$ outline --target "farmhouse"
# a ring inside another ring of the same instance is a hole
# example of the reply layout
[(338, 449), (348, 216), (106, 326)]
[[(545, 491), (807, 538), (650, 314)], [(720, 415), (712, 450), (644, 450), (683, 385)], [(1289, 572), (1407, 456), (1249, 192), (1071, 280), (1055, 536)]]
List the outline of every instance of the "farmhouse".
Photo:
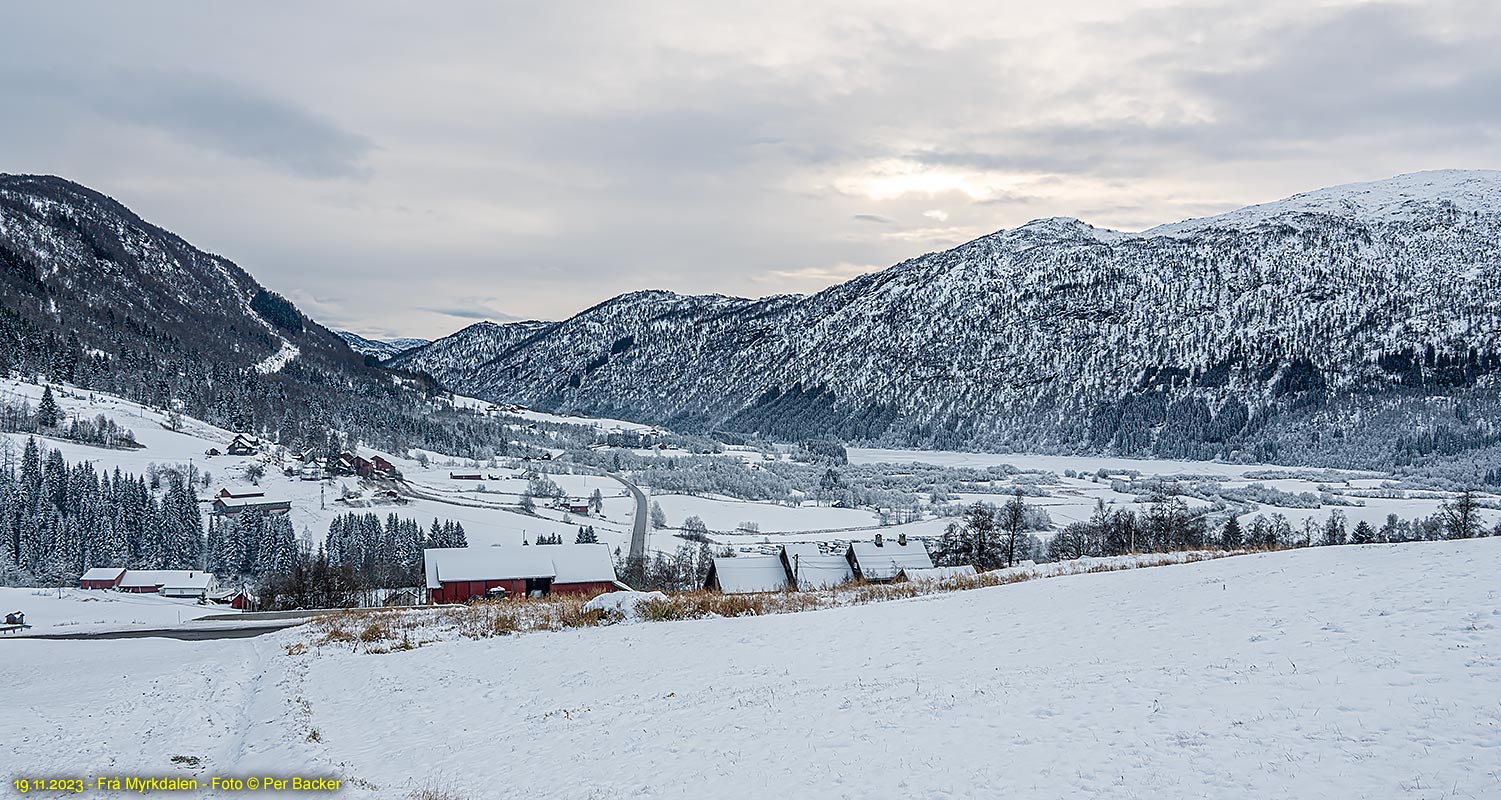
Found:
[(572, 545), (506, 546), (460, 548), (439, 548), (423, 550), (429, 603), (460, 603), (486, 596), (492, 589), (504, 589), (508, 596), (535, 596), (551, 594), (578, 594), (591, 596), (620, 589), (609, 547), (603, 544), (576, 544)]
[(705, 581), (705, 589), (713, 591), (718, 591), (728, 594), (743, 594), (785, 591), (792, 587), (781, 556), (773, 555), (757, 556), (723, 557), (714, 558)]
[(164, 581), (156, 593), (166, 597), (204, 599), (217, 587), (214, 574), (200, 571), (165, 571)]
[(784, 544), (780, 556), (793, 588), (800, 590), (809, 590), (835, 587), (851, 582), (855, 576), (849, 562), (843, 555), (824, 555), (816, 543)]
[(259, 440), (253, 437), (249, 437), (242, 434), (236, 434), (231, 443), (227, 446), (225, 451), (228, 455), (237, 456), (244, 456), (253, 455), (257, 453), (259, 449)]
[(567, 500), (562, 504), (564, 509), (571, 514), (588, 516), (590, 512), (590, 507), (587, 501), (583, 501)]
[(112, 589), (117, 587), (126, 571), (124, 568), (108, 567), (95, 567), (86, 571), (80, 578), (80, 589)]
[(289, 513), (291, 508), (291, 501), (275, 500), (267, 500), (264, 496), (243, 498), (237, 498), (220, 496), (215, 498), (212, 507), (212, 513), (222, 517), (231, 517), (242, 512), (253, 509), (258, 509), (267, 513), (277, 515)]
[(934, 565), (924, 545), (919, 542), (915, 543), (908, 542), (904, 533), (895, 543), (888, 540), (878, 533), (873, 542), (853, 542), (845, 555), (856, 577), (871, 582), (888, 582), (896, 580), (905, 569), (932, 569)]
[(372, 471), (376, 474), (386, 477), (394, 478), (399, 477), (399, 473), (394, 465), (382, 456), (376, 455), (371, 458)]
[(184, 592), (187, 594), (174, 594), (169, 596), (204, 596), (216, 585), (213, 574), (201, 571), (175, 570), (126, 570), (118, 585), (119, 591), (131, 593), (158, 593), (170, 586), (174, 592)]

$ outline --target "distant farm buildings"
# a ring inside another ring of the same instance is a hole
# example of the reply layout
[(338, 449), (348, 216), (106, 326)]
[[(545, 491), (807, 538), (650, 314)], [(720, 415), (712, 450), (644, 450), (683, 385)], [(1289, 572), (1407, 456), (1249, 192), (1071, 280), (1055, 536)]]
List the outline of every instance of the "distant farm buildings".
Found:
[(545, 596), (551, 594), (576, 594), (592, 596), (623, 588), (616, 578), (610, 547), (603, 544), (576, 544), (572, 545), (507, 546), (424, 549), (424, 565), (428, 598), (430, 603), (458, 603), (495, 596)]
[[(129, 570), (114, 568), (93, 568), (86, 572), (80, 581), (80, 588), (99, 589), (112, 588), (122, 592), (143, 594), (152, 593), (170, 597), (205, 599), (217, 588), (215, 576), (211, 573), (199, 570)], [(108, 579), (106, 575), (119, 572), (119, 576), (112, 586), (100, 585)]]

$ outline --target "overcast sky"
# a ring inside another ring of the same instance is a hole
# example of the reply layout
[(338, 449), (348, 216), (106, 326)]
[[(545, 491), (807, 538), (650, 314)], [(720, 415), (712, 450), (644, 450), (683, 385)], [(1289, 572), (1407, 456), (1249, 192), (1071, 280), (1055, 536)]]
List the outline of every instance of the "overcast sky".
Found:
[(133, 2), (5, 3), (0, 17), (0, 172), (57, 174), (101, 190), (202, 248), (229, 257), (323, 323), (375, 336), (441, 336), (479, 319), (563, 318), (618, 293), (645, 288), (752, 296), (808, 291), (1039, 217), (1073, 215), (1097, 225), (1133, 230), (1330, 185), (1424, 169), (1501, 167), (1501, 4), (1493, 0), (1178, 2), (1120, 0), (939, 3), (492, 2)]

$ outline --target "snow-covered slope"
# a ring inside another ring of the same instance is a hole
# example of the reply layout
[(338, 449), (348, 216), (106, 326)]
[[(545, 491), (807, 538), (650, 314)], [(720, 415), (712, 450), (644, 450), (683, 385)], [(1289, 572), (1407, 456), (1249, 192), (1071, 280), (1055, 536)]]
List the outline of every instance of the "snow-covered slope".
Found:
[(511, 345), (481, 365), (475, 357), (448, 360), (443, 379), (451, 388), (489, 399), (665, 424), (679, 429), (755, 431), (788, 438), (828, 435), (903, 446), (1106, 451), (1174, 457), (1232, 456), (1350, 466), (1388, 466), (1501, 441), (1496, 375), (1501, 356), (1501, 172), (1421, 173), (1320, 191), (1216, 217), (1135, 233), (1108, 232), (1068, 218), (1041, 219), (809, 295), (750, 300), (643, 292), (623, 295)]
[(428, 344), (428, 340), (417, 338), (399, 338), (387, 340), (369, 339), (348, 331), (335, 331), (335, 334), (348, 344), (350, 348), (361, 355), (372, 356), (380, 360), (385, 360), (412, 349)]
[(393, 355), (389, 366), (427, 373), (442, 382), (456, 379), (460, 381), (476, 367), (493, 359), (510, 348), (536, 334), (551, 328), (555, 323), (536, 321), (524, 321), (499, 324), (482, 320), (451, 335)]
[[(430, 645), (398, 654), (364, 655), (343, 644), (295, 656), (298, 630), (254, 640), (194, 644), (162, 641), (0, 642), (0, 684), (15, 689), (26, 713), (0, 715), (0, 738), (18, 775), (54, 770), (61, 752), (77, 774), (130, 770), (152, 774), (334, 774), (349, 797), (403, 798), (425, 788), (459, 797), (616, 798), (763, 797), (895, 798), (1218, 797), (1491, 797), (1499, 790), (1495, 754), (1501, 746), (1501, 618), (1494, 578), (1501, 569), (1501, 538), (1451, 542), (1309, 549), (1176, 566), (1065, 577), (906, 601), (779, 616), (641, 624)], [(420, 757), (393, 759), (393, 743)], [(197, 756), (197, 767), (175, 763), (172, 756)]]

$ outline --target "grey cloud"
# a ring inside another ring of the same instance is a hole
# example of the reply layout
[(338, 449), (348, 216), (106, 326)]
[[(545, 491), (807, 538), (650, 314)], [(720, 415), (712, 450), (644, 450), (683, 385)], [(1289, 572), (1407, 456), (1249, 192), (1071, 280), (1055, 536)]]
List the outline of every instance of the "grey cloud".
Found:
[(860, 213), (852, 216), (852, 220), (884, 224), (890, 224), (894, 221), (879, 214)]
[(365, 159), (374, 146), (366, 137), (350, 132), (298, 106), (252, 88), (204, 76), (180, 78), (162, 75), (138, 75), (121, 82), (121, 90), (99, 97), (95, 107), (103, 114), (125, 121), (162, 130), (191, 143), (234, 156), (256, 160), (308, 178), (357, 178), (366, 174)]

